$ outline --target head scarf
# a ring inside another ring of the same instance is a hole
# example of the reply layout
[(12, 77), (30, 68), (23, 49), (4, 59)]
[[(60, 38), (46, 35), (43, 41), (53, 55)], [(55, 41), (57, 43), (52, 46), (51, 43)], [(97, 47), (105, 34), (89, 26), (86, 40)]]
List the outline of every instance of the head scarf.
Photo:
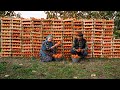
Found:
[(52, 35), (48, 35), (46, 38), (46, 40), (49, 38), (53, 38), (53, 36)]

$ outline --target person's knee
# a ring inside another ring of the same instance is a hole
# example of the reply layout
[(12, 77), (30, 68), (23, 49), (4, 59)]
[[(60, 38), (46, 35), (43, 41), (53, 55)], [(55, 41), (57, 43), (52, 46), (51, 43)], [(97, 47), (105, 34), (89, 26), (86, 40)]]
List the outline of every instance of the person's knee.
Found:
[(88, 54), (88, 52), (86, 51), (84, 51), (83, 56), (87, 56)]
[(72, 48), (71, 50), (71, 54), (75, 54), (76, 52), (76, 50), (75, 52)]

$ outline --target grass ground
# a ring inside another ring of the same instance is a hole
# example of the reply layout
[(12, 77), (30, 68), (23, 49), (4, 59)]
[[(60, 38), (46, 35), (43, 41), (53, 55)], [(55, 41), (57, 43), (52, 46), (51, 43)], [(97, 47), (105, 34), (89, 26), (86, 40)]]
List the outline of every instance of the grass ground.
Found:
[(81, 61), (78, 63), (72, 63), (68, 61), (52, 62), (45, 63), (41, 63), (38, 59), (32, 60), (28, 58), (0, 58), (0, 79), (120, 79), (120, 59), (91, 59), (83, 61)]

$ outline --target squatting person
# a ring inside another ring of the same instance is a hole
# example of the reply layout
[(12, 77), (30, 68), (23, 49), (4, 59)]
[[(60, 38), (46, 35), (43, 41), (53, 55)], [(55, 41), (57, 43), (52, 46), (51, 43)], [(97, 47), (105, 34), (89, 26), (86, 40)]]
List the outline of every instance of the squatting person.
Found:
[(84, 59), (86, 55), (87, 57), (88, 54), (87, 49), (88, 51), (88, 49), (86, 41), (83, 37), (83, 34), (81, 32), (77, 32), (76, 36), (74, 40), (73, 45), (71, 50), (71, 54), (76, 54), (82, 58), (80, 59)]

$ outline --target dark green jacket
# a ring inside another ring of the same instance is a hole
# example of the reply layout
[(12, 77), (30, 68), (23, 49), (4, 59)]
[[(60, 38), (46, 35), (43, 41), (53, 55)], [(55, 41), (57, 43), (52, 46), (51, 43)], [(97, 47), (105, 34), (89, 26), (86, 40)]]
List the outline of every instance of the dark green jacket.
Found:
[(72, 46), (73, 50), (80, 48), (86, 50), (88, 49), (87, 46), (86, 40), (84, 38), (81, 40), (79, 41), (76, 37), (73, 43), (73, 48)]

